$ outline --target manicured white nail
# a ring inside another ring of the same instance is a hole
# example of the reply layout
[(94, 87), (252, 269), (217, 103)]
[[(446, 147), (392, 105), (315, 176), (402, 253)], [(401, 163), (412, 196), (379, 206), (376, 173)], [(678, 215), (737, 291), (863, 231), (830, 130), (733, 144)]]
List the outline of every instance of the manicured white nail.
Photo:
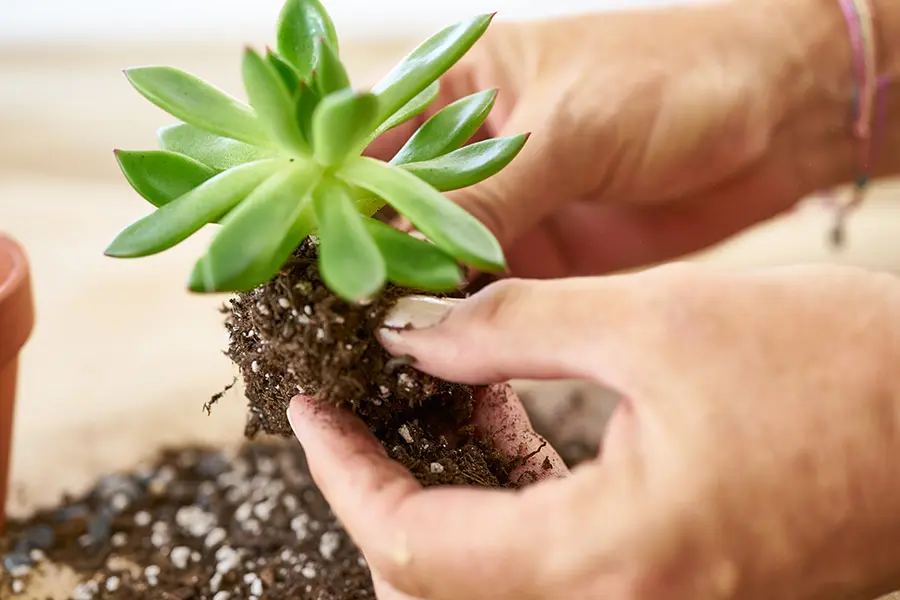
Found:
[(452, 308), (461, 299), (441, 298), (426, 296), (409, 296), (399, 299), (384, 320), (384, 327), (391, 329), (424, 329), (438, 325), (445, 319)]

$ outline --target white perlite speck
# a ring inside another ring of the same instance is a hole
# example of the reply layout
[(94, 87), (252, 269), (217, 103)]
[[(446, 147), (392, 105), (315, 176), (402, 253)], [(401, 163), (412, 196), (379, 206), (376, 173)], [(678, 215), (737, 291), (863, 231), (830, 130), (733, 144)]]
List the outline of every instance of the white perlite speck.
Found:
[(258, 362), (254, 360), (254, 361), (251, 362), (251, 369), (253, 373), (259, 373), (260, 370), (260, 366)]
[(134, 521), (137, 526), (141, 527), (145, 527), (149, 525), (152, 519), (151, 514), (145, 511), (140, 511), (134, 514)]
[(127, 509), (130, 503), (129, 497), (123, 492), (118, 492), (112, 496), (110, 502), (110, 506), (117, 512), (122, 512)]
[(430, 465), (430, 469), (431, 473), (435, 474), (439, 474), (444, 472), (444, 466), (437, 462), (432, 462)]
[(12, 581), (11, 585), (11, 589), (14, 595), (18, 595), (24, 592), (25, 584), (20, 580), (17, 579)]
[(304, 565), (301, 570), (301, 574), (305, 577), (309, 579), (315, 578), (317, 573), (316, 568), (314, 564), (310, 562)]
[(292, 519), (290, 526), (295, 533), (299, 541), (305, 540), (309, 534), (309, 523), (310, 519), (308, 515), (304, 514), (300, 514)]
[(409, 390), (414, 386), (413, 382), (410, 376), (406, 373), (400, 373), (398, 376), (398, 382), (404, 389)]
[(126, 544), (128, 540), (127, 535), (123, 532), (116, 532), (111, 538), (111, 543), (113, 547), (117, 548), (121, 548)]
[(246, 521), (251, 517), (252, 511), (252, 506), (247, 503), (243, 503), (236, 509), (234, 513), (234, 517), (238, 522), (242, 522)]
[(226, 539), (227, 533), (224, 528), (218, 527), (209, 532), (205, 539), (204, 543), (207, 548), (211, 548), (218, 545)]
[(169, 536), (166, 532), (161, 530), (157, 530), (152, 532), (150, 539), (153, 546), (157, 548), (161, 548), (169, 543)]
[(105, 589), (109, 592), (114, 592), (118, 589), (120, 584), (120, 580), (118, 576), (113, 575), (108, 578), (105, 583)]
[(268, 502), (261, 502), (263, 503), (256, 504), (253, 508), (253, 514), (259, 519), (264, 522), (268, 521), (272, 511), (274, 507), (272, 503)]
[(286, 309), (290, 307), (290, 302), (286, 299), (288, 298), (281, 297), (278, 299), (278, 303), (281, 308)]
[(405, 424), (398, 429), (399, 434), (407, 443), (412, 444), (414, 440), (407, 425)]
[(230, 600), (232, 595), (228, 592), (223, 590), (218, 592), (214, 595), (213, 600)]
[(172, 549), (169, 557), (172, 564), (178, 569), (186, 569), (190, 560), (191, 552), (190, 548), (183, 546), (179, 546)]
[(340, 537), (338, 533), (333, 531), (329, 531), (322, 534), (319, 545), (319, 552), (323, 559), (331, 561), (340, 546)]
[(202, 537), (207, 535), (213, 528), (216, 524), (216, 519), (215, 515), (206, 512), (201, 508), (197, 506), (184, 506), (178, 510), (175, 516), (176, 523), (184, 530), (194, 537)]
[(250, 585), (250, 590), (251, 594), (258, 597), (262, 595), (263, 591), (263, 584), (261, 580), (257, 578)]
[(72, 595), (73, 600), (93, 600), (100, 589), (96, 581), (85, 581), (74, 588)]
[(144, 574), (147, 581), (150, 586), (156, 586), (158, 583), (158, 577), (161, 570), (159, 566), (154, 565), (150, 565), (144, 569)]
[(213, 593), (217, 593), (220, 589), (223, 578), (222, 573), (216, 571), (210, 579), (209, 583), (210, 585), (210, 589)]
[(216, 553), (216, 558), (218, 562), (216, 570), (224, 575), (236, 567), (240, 564), (240, 558), (237, 552), (232, 548), (228, 546), (222, 546)]

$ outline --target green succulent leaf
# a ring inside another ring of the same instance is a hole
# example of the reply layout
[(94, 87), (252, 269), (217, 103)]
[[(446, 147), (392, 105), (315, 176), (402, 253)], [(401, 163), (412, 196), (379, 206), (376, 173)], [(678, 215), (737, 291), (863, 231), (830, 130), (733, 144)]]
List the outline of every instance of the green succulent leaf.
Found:
[(293, 65), (292, 65), (277, 53), (268, 48), (266, 54), (266, 59), (278, 73), (290, 94), (294, 94), (302, 82), (301, 76)]
[(518, 135), (491, 139), (471, 144), (452, 152), (434, 159), (426, 161), (404, 164), (402, 168), (415, 175), (433, 187), (442, 192), (459, 189), (473, 185), (494, 175), (503, 169), (519, 154), (528, 137), (527, 133)]
[(285, 150), (289, 152), (304, 154), (308, 153), (309, 147), (301, 131), (295, 115), (295, 108), (290, 93), (275, 68), (252, 49), (247, 49), (244, 55), (243, 68), (243, 77), (245, 86), (251, 105), (257, 112), (262, 125), (266, 128), (269, 137)]
[(124, 258), (148, 256), (163, 251), (176, 245), (206, 225), (220, 219), (281, 166), (284, 162), (276, 160), (268, 160), (242, 165), (216, 175), (191, 191), (164, 205), (157, 210), (127, 227), (114, 239), (104, 253), (109, 256)]
[(158, 138), (161, 149), (182, 154), (200, 162), (215, 170), (226, 170), (232, 167), (268, 158), (273, 158), (277, 155), (272, 151), (229, 138), (219, 136), (189, 124), (183, 123), (162, 127), (158, 132)]
[(297, 91), (295, 99), (295, 112), (298, 123), (303, 134), (309, 145), (313, 148), (314, 144), (312, 125), (313, 115), (320, 99), (318, 94), (314, 88), (310, 87), (304, 83), (301, 83)]
[(302, 79), (307, 79), (318, 61), (316, 39), (325, 38), (333, 48), (338, 48), (338, 38), (331, 18), (319, 0), (287, 0), (279, 16), (277, 27), (277, 47), (280, 54), (298, 70)]
[(388, 118), (442, 75), (462, 57), (486, 31), (494, 15), (480, 15), (442, 30), (421, 44), (408, 55), (371, 90), (379, 97), (383, 106), (380, 121)]
[(486, 120), (494, 104), (497, 94), (497, 90), (489, 90), (467, 96), (448, 105), (436, 113), (421, 126), (391, 160), (392, 165), (429, 160), (459, 148), (474, 135)]
[(374, 95), (367, 93), (357, 93), (348, 88), (331, 94), (322, 99), (313, 114), (312, 133), (314, 141), (314, 157), (321, 165), (332, 166), (338, 164), (363, 144), (374, 126), (378, 111), (378, 100)]
[(463, 272), (456, 260), (435, 245), (421, 240), (374, 219), (367, 218), (363, 221), (375, 241), (386, 263), (388, 279), (398, 285), (428, 291), (448, 291), (456, 288), (463, 282)]
[(129, 183), (141, 196), (155, 206), (160, 207), (169, 203), (192, 190), (216, 175), (216, 171), (205, 165), (187, 156), (162, 150), (142, 151), (130, 151), (116, 150), (115, 155), (121, 170)]
[(212, 240), (206, 254), (196, 263), (188, 285), (193, 292), (245, 291), (267, 281), (277, 270), (279, 266), (273, 266), (273, 259), (295, 222), (305, 211), (308, 234), (312, 227), (309, 193), (321, 176), (321, 170), (309, 164), (300, 167), (290, 166), (276, 173), (252, 191), (243, 202), (223, 219), (222, 227)]
[(340, 178), (378, 195), (408, 219), (422, 233), (444, 251), (466, 264), (485, 271), (497, 271), (505, 268), (505, 260), (502, 249), (494, 236), (480, 221), (419, 178), (403, 169), (368, 157), (361, 157), (347, 163), (337, 172)]
[(380, 291), (387, 278), (386, 266), (379, 249), (353, 203), (348, 187), (344, 183), (331, 178), (325, 178), (313, 192), (313, 203), (318, 225), (320, 271), (324, 282), (336, 294), (349, 302), (358, 302), (372, 297)]
[(423, 112), (435, 101), (439, 94), (440, 90), (440, 85), (439, 81), (435, 81), (427, 87), (421, 92), (379, 126), (372, 137), (374, 138), (389, 130), (402, 124), (414, 118)]
[(325, 40), (320, 39), (317, 43), (318, 53), (312, 80), (315, 84), (319, 95), (323, 98), (333, 92), (350, 87), (349, 76), (335, 49)]
[(250, 107), (216, 87), (182, 70), (165, 66), (147, 66), (125, 70), (126, 77), (139, 93), (158, 107), (181, 120), (216, 134), (257, 145), (266, 145), (267, 140), (260, 128), (255, 112)]

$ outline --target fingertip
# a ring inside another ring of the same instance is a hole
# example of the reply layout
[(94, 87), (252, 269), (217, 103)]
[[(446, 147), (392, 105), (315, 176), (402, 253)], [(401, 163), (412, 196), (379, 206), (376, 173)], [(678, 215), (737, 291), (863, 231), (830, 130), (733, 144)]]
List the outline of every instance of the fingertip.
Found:
[(518, 486), (536, 482), (550, 478), (567, 476), (569, 471), (565, 463), (553, 447), (533, 429), (528, 413), (514, 389), (508, 383), (479, 389), (477, 393), (473, 422), (479, 435), (484, 438), (492, 440), (496, 448), (514, 465), (510, 475), (511, 481)]

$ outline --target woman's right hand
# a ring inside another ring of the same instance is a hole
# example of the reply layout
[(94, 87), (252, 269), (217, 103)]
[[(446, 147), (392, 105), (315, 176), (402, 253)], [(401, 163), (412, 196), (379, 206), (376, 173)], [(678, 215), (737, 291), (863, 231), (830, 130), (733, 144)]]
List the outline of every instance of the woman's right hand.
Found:
[[(900, 453), (900, 282), (893, 276), (834, 266), (779, 267), (735, 274), (689, 265), (673, 265), (617, 276), (540, 281), (499, 281), (454, 304), (402, 299), (387, 318), (380, 338), (392, 355), (414, 357), (418, 369), (447, 380), (479, 385), (515, 379), (576, 379), (603, 382), (626, 396), (608, 422), (599, 458), (576, 467), (568, 477), (550, 478), (516, 491), (451, 486), (423, 488), (401, 465), (390, 460), (379, 443), (354, 415), (306, 398), (295, 399), (289, 413), (316, 482), (375, 572), (381, 599), (470, 600), (638, 599), (673, 600), (868, 600), (900, 587), (896, 542), (900, 534), (900, 486), (895, 459)], [(527, 452), (538, 443), (515, 401), (483, 401), (482, 415), (492, 413), (497, 447)], [(564, 473), (549, 450), (541, 475)]]
[(743, 0), (700, 6), (603, 13), (543, 21), (493, 24), (480, 42), (443, 80), (441, 97), (425, 116), (382, 136), (368, 152), (384, 159), (392, 155), (428, 114), (454, 100), (482, 89), (499, 88), (497, 104), (479, 137), (533, 132), (523, 151), (504, 171), (480, 184), (450, 195), (494, 231), (507, 253), (513, 276), (552, 277), (610, 272), (674, 258), (709, 246), (789, 208), (808, 193), (850, 179), (854, 162), (848, 110), (851, 102), (852, 76), (846, 26), (834, 0)]

